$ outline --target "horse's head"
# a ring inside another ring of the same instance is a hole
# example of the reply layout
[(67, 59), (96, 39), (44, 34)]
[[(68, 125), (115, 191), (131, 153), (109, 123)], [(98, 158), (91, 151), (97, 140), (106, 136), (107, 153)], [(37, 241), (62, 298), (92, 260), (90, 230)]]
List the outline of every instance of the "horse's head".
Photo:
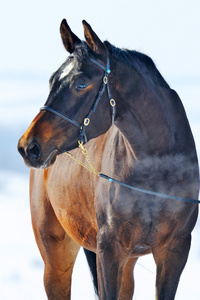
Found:
[[(71, 30), (65, 20), (63, 20), (60, 27), (61, 35), (65, 48), (70, 54), (67, 59), (55, 73), (50, 77), (50, 92), (44, 107), (42, 108), (18, 143), (18, 149), (28, 166), (39, 168), (45, 168), (54, 162), (57, 155), (63, 152), (76, 148), (78, 144), (78, 140), (85, 142), (106, 132), (109, 128), (111, 124), (111, 118), (108, 93), (106, 91), (106, 78), (110, 72), (109, 67), (108, 53), (105, 46), (92, 29), (84, 20), (83, 22), (85, 38), (86, 42), (82, 42)], [(98, 103), (97, 112), (93, 114)]]

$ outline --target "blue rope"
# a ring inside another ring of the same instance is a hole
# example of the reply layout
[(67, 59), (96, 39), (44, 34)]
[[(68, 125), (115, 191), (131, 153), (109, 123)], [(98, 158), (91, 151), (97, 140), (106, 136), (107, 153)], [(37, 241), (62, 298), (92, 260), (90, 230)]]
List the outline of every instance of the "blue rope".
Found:
[(114, 182), (125, 187), (129, 188), (138, 192), (141, 192), (147, 194), (164, 198), (166, 198), (170, 199), (184, 202), (200, 204), (200, 200), (198, 200), (186, 198), (175, 196), (173, 196), (162, 193), (151, 191), (144, 189), (132, 186), (117, 180), (110, 177), (102, 173), (99, 174), (100, 177), (105, 179), (111, 182)]

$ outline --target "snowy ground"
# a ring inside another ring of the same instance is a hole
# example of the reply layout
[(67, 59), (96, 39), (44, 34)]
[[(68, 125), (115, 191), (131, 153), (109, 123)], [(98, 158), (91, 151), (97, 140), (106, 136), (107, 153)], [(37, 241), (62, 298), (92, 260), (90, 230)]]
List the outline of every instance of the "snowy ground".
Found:
[[(43, 286), (43, 264), (33, 236), (31, 225), (30, 217), (28, 193), (28, 172), (16, 150), (17, 140), (23, 134), (29, 123), (43, 103), (47, 93), (47, 81), (35, 81), (27, 79), (27, 82), (13, 80), (13, 82), (4, 80), (0, 93), (0, 134), (1, 138), (0, 159), (0, 300), (34, 300), (36, 299), (47, 300)], [(188, 262), (181, 278), (176, 300), (182, 300), (189, 299), (198, 300), (200, 296), (199, 273), (200, 275), (200, 220), (193, 233), (193, 239), (192, 246)], [(194, 134), (199, 155), (200, 157), (200, 139), (199, 135), (200, 127), (200, 108), (198, 96), (200, 95), (200, 89), (197, 84), (184, 85), (180, 82), (176, 82), (176, 88), (184, 103), (192, 128)], [(145, 299), (154, 300), (155, 266), (151, 255), (140, 259), (135, 271), (136, 283), (135, 300)], [(73, 278), (72, 299), (78, 300), (87, 299), (94, 299), (94, 294), (89, 272), (82, 250), (79, 254), (75, 267)], [(13, 89), (8, 89), (11, 85)]]

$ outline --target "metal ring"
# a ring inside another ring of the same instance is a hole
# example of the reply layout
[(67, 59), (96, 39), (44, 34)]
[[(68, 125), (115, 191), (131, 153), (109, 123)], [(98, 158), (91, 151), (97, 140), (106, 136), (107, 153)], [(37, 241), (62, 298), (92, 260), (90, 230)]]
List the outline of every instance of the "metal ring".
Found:
[(89, 118), (85, 118), (84, 121), (84, 125), (87, 126), (89, 125), (90, 121), (90, 119)]
[(104, 76), (103, 81), (104, 84), (107, 84), (108, 80), (108, 77), (106, 76)]
[(110, 104), (113, 108), (116, 104), (116, 103), (114, 99), (112, 99), (110, 100)]

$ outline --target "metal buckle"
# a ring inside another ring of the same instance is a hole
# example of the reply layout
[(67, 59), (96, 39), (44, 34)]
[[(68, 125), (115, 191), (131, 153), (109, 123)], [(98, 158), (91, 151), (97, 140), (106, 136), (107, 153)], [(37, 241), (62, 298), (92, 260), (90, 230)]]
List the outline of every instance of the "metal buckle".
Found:
[(90, 121), (90, 119), (89, 118), (85, 118), (84, 121), (84, 125), (87, 126), (89, 125)]
[(104, 84), (107, 84), (108, 80), (108, 77), (106, 76), (104, 76), (103, 81)]
[(114, 99), (110, 99), (110, 104), (113, 108), (116, 104), (116, 103)]

